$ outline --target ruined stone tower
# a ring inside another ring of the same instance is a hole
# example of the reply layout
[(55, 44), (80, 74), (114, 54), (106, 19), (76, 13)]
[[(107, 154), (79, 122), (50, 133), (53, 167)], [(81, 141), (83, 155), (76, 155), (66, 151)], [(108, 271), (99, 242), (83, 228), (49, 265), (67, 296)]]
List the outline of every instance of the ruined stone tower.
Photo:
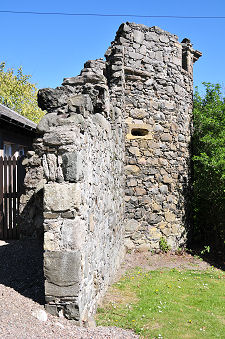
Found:
[(156, 27), (149, 27), (133, 24), (127, 24), (119, 28), (115, 43), (120, 42), (123, 47), (124, 76), (125, 86), (124, 120), (126, 127), (126, 158), (125, 162), (126, 184), (125, 193), (126, 211), (126, 246), (131, 249), (135, 247), (141, 250), (156, 249), (159, 245), (160, 238), (165, 237), (169, 246), (174, 249), (184, 244), (189, 223), (188, 206), (188, 189), (190, 176), (189, 172), (190, 166), (190, 143), (192, 120), (193, 63), (201, 56), (200, 52), (193, 50), (190, 41), (186, 38), (180, 44), (177, 37)]
[(177, 37), (156, 27), (149, 27), (132, 23), (126, 23), (121, 25), (111, 46), (106, 53), (106, 60), (100, 59), (87, 62), (79, 76), (64, 79), (62, 86), (55, 89), (44, 89), (39, 91), (39, 106), (48, 112), (38, 125), (39, 136), (34, 144), (34, 152), (29, 152), (27, 161), (26, 194), (22, 197), (21, 214), (24, 221), (24, 234), (41, 234), (44, 227), (44, 262), (46, 306), (48, 311), (56, 315), (62, 313), (68, 318), (76, 319), (80, 324), (90, 321), (98, 301), (103, 295), (123, 257), (125, 247), (129, 249), (149, 250), (158, 248), (160, 238), (165, 237), (169, 245), (174, 249), (185, 243), (188, 224), (188, 196), (190, 149), (192, 100), (192, 75), (193, 63), (202, 55), (193, 49), (189, 40), (185, 39), (179, 44)]

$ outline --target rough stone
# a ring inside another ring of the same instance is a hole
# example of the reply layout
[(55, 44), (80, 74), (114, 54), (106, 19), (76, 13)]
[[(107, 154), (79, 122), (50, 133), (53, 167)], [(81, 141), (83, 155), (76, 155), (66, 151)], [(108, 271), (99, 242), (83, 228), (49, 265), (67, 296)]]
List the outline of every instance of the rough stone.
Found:
[[(193, 62), (201, 53), (193, 49), (190, 43), (178, 42), (177, 37), (157, 27), (149, 27), (132, 23), (121, 24), (114, 41), (105, 54), (106, 60), (100, 59), (87, 61), (79, 76), (65, 79), (61, 87), (40, 90), (38, 96), (39, 105), (48, 112), (38, 126), (39, 136), (34, 143), (34, 154), (29, 155), (26, 163), (27, 171), (25, 180), (26, 194), (21, 197), (21, 209), (25, 235), (30, 234), (43, 236), (44, 228), (44, 258), (46, 309), (57, 316), (61, 314), (80, 323), (91, 323), (97, 304), (112, 280), (124, 254), (124, 244), (127, 249), (146, 250), (159, 249), (159, 241), (162, 235), (166, 236), (168, 244), (174, 249), (185, 243), (188, 220), (186, 213), (187, 200), (190, 182), (190, 171), (188, 167), (190, 156), (189, 145), (191, 134), (192, 118)], [(186, 191), (181, 189), (185, 179)]]
[(76, 152), (70, 152), (72, 153), (67, 153), (63, 154), (62, 159), (62, 168), (65, 180), (71, 182), (75, 182), (79, 181), (82, 177), (83, 174), (82, 169), (82, 160), (80, 154), (79, 154)]
[(81, 255), (79, 251), (62, 252), (46, 251), (44, 259), (44, 272), (46, 280), (45, 285), (45, 291), (46, 295), (58, 297), (74, 296), (78, 295), (80, 287), (81, 265)]
[(137, 231), (139, 227), (139, 223), (134, 219), (130, 219), (130, 220), (125, 221), (125, 231), (128, 233), (133, 233)]
[(170, 212), (165, 212), (165, 219), (167, 222), (171, 222), (175, 221), (176, 217), (176, 215), (174, 213)]
[(138, 43), (142, 43), (144, 39), (144, 33), (143, 33), (139, 30), (134, 30), (133, 34), (134, 36), (134, 41)]
[(67, 183), (60, 184), (58, 183), (50, 183), (45, 185), (44, 190), (44, 202), (45, 210), (47, 211), (51, 211), (56, 212), (65, 211), (73, 209), (78, 208), (81, 202), (81, 196), (80, 185), (76, 183), (67, 184)]
[(86, 94), (81, 94), (83, 95), (77, 95), (70, 97), (68, 102), (69, 108), (69, 112), (73, 112), (83, 114), (81, 115), (85, 115), (87, 112), (91, 112), (93, 111), (93, 107), (92, 102), (90, 96)]
[(38, 309), (40, 310), (36, 310), (32, 312), (32, 316), (33, 316), (39, 320), (45, 322), (46, 322), (48, 318), (47, 314), (44, 310)]

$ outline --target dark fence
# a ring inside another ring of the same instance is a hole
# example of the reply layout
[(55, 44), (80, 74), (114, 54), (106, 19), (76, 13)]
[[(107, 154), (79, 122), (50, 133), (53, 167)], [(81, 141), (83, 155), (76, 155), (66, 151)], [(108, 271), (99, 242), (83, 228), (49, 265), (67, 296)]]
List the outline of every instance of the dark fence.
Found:
[(19, 225), (18, 221), (19, 211), (19, 203), (20, 197), (23, 192), (23, 184), (25, 173), (22, 163), (23, 157), (18, 158), (12, 157), (0, 157), (0, 239), (6, 240), (19, 238)]

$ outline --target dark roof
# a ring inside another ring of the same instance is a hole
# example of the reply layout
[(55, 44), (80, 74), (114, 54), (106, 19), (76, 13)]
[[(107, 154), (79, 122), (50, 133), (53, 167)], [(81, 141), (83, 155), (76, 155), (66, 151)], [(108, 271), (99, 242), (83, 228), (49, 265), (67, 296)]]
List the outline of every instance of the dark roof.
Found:
[(14, 111), (5, 106), (1, 104), (0, 105), (0, 120), (3, 119), (4, 121), (8, 121), (10, 123), (29, 130), (36, 130), (36, 125), (37, 124)]

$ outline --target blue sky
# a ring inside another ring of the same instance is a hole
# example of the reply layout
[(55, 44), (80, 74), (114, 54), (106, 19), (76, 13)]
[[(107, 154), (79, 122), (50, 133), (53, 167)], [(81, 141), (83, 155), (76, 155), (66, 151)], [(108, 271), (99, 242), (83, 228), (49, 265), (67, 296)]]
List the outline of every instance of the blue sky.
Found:
[[(199, 50), (204, 54), (195, 65), (194, 72), (194, 85), (200, 85), (202, 81), (208, 81), (213, 83), (220, 82), (224, 87), (225, 79), (225, 40), (224, 36), (225, 30), (225, 19), (180, 19), (158, 18), (108, 17), (87, 17), (51, 16), (4, 14), (0, 13), (0, 29), (1, 33), (0, 60), (7, 62), (7, 66), (16, 68), (22, 66), (25, 74), (32, 74), (32, 82), (36, 83), (38, 88), (60, 86), (64, 77), (71, 77), (79, 74), (85, 61), (102, 57), (113, 39), (118, 28), (122, 22), (129, 21), (140, 23), (150, 26), (156, 25), (178, 36), (180, 41), (186, 37), (192, 41), (194, 48)], [(78, 1), (74, 0), (54, 1), (50, 0), (28, 1), (9, 0), (0, 2), (0, 10), (84, 13), (120, 14), (157, 15), (200, 16), (225, 16), (225, 0), (199, 0), (190, 0), (186, 2), (175, 0), (163, 0), (159, 1), (149, 0), (129, 1), (125, 0), (103, 1)]]

